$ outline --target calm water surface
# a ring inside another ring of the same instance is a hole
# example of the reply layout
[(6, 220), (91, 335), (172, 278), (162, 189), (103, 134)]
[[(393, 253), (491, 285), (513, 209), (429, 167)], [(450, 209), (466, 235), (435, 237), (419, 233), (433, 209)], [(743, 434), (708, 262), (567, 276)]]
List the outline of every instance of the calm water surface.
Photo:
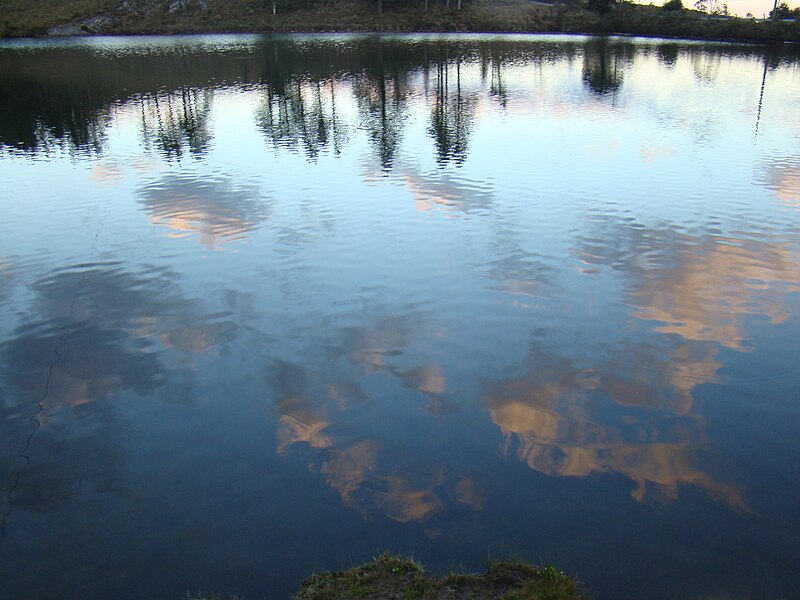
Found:
[(486, 557), (510, 553), (577, 573), (600, 599), (652, 598), (719, 599), (798, 598), (800, 554), (800, 52), (752, 46), (573, 37), (139, 37), (0, 44), (0, 504), (0, 598), (181, 598), (187, 590), (237, 592), (249, 599), (287, 597), (314, 568), (342, 568), (386, 550), (413, 554), (434, 572), (456, 565), (480, 570)]

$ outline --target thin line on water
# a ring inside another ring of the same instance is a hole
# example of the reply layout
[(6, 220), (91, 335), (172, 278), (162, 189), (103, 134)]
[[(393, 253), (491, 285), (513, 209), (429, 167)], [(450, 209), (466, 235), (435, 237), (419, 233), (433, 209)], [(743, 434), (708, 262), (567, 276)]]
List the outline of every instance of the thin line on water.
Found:
[(7, 494), (8, 508), (0, 521), (0, 539), (5, 538), (7, 521), (13, 512), (15, 507), (13, 496), (19, 486), (20, 479), (22, 471), (30, 464), (31, 460), (28, 454), (33, 439), (41, 424), (39, 417), (44, 410), (50, 386), (56, 367), (62, 359), (61, 351), (66, 345), (71, 332), (75, 309), (80, 290), (85, 280), (86, 272), (84, 271), (76, 286), (68, 315), (57, 345), (54, 349), (55, 358), (49, 366), (47, 377), (45, 381), (43, 393), (37, 402), (37, 411), (28, 419), (33, 423), (33, 427), (22, 450), (17, 454), (24, 462), (16, 472), (12, 485)]
[[(19, 487), (22, 473), (31, 462), (29, 453), (33, 439), (41, 425), (40, 416), (44, 411), (51, 384), (57, 365), (62, 361), (62, 351), (68, 343), (72, 329), (75, 311), (80, 293), (91, 265), (87, 264), (85, 269), (81, 272), (81, 276), (75, 287), (68, 314), (62, 327), (58, 342), (53, 350), (55, 357), (49, 366), (47, 376), (45, 380), (43, 392), (36, 404), (37, 411), (28, 419), (33, 423), (32, 429), (23, 447), (17, 456), (22, 459), (22, 463), (15, 473), (12, 484), (7, 493), (7, 501), (8, 507), (0, 520), (0, 543), (5, 538), (7, 530), (7, 523), (14, 511), (15, 505), (13, 496)], [(116, 190), (116, 186), (107, 200), (90, 249), (87, 263), (91, 263), (94, 258), (100, 234), (104, 228), (107, 220), (108, 209)]]
[(760, 120), (761, 118), (762, 109), (765, 86), (768, 68), (768, 59), (765, 55), (764, 60), (764, 66), (762, 79), (760, 89), (757, 111), (756, 122), (755, 126), (754, 139), (758, 137)]

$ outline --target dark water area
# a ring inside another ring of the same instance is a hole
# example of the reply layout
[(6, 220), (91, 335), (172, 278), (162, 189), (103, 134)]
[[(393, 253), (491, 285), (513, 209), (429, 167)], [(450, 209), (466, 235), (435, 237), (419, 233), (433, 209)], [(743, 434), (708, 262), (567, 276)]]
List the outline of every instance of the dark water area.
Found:
[(797, 599), (800, 575), (800, 61), (799, 49), (620, 38), (471, 36), (204, 36), (1, 42), (0, 51), (0, 598), (182, 598), (188, 591), (235, 592), (247, 598), (288, 598), (308, 573), (360, 563), (384, 550), (413, 555), (435, 573), (454, 567), (480, 571), (487, 557), (511, 554), (578, 574), (598, 599)]

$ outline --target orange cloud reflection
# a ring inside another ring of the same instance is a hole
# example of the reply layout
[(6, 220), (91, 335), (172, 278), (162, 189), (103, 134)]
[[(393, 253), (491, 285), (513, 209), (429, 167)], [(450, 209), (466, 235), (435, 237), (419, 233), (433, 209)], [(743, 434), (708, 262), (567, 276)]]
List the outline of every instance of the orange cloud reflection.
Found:
[(765, 169), (764, 185), (773, 192), (781, 202), (788, 206), (800, 208), (800, 159), (792, 159), (776, 160), (767, 167)]
[(269, 209), (256, 188), (236, 185), (227, 180), (219, 179), (202, 180), (186, 176), (171, 176), (150, 184), (139, 191), (143, 203), (153, 225), (164, 225), (171, 229), (175, 238), (193, 234), (198, 236), (201, 244), (211, 249), (218, 248), (221, 244), (242, 239), (260, 223), (268, 217)]
[(368, 439), (348, 448), (328, 450), (328, 458), (319, 466), (319, 471), (329, 485), (338, 492), (344, 504), (358, 510), (365, 515), (371, 512), (380, 512), (390, 519), (403, 523), (426, 520), (443, 508), (442, 502), (432, 490), (415, 486), (408, 478), (396, 472), (389, 475), (381, 475), (378, 463), (378, 457), (381, 447), (376, 441)]
[[(715, 452), (709, 448), (700, 426), (701, 420), (688, 414), (691, 404), (691, 390), (707, 375), (713, 376), (716, 368), (713, 358), (677, 349), (671, 355), (677, 366), (666, 360), (655, 372), (644, 375), (662, 383), (659, 390), (656, 384), (646, 385), (643, 379), (615, 373), (611, 364), (596, 372), (576, 369), (567, 361), (536, 354), (531, 359), (531, 375), (490, 385), (484, 397), (484, 403), (504, 437), (502, 449), (507, 453), (516, 445), (516, 455), (533, 469), (548, 475), (584, 477), (594, 473), (615, 472), (627, 477), (636, 484), (631, 496), (639, 502), (670, 501), (677, 499), (680, 485), (692, 485), (737, 510), (748, 510), (742, 489), (731, 484), (718, 481), (700, 465), (714, 464)], [(608, 400), (619, 406), (660, 406), (667, 409), (655, 422), (649, 413), (633, 413), (609, 422)], [(630, 355), (625, 351), (617, 363), (624, 366)]]
[(729, 348), (741, 350), (746, 337), (742, 328), (742, 317), (746, 315), (760, 315), (768, 317), (774, 324), (784, 322), (788, 315), (776, 284), (788, 284), (790, 289), (797, 290), (800, 279), (800, 253), (782, 244), (751, 240), (719, 237), (707, 240), (700, 246), (694, 244), (678, 251), (672, 264), (658, 269), (643, 270), (636, 282), (638, 288), (631, 294), (631, 302), (637, 307), (636, 314), (641, 319), (663, 322), (656, 330), (663, 333), (675, 333), (688, 340), (712, 341)]

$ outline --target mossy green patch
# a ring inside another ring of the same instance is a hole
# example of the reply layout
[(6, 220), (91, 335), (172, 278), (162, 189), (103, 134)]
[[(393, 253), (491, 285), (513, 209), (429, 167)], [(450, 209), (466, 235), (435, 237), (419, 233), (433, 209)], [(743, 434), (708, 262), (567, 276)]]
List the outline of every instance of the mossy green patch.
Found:
[(450, 574), (440, 577), (429, 576), (420, 565), (411, 559), (384, 553), (368, 563), (342, 571), (317, 573), (303, 581), (301, 589), (293, 596), (294, 600), (353, 600), (365, 598), (380, 600), (400, 599), (409, 600), (577, 600), (586, 598), (579, 583), (553, 567), (536, 567), (515, 559), (490, 562), (486, 574)]

